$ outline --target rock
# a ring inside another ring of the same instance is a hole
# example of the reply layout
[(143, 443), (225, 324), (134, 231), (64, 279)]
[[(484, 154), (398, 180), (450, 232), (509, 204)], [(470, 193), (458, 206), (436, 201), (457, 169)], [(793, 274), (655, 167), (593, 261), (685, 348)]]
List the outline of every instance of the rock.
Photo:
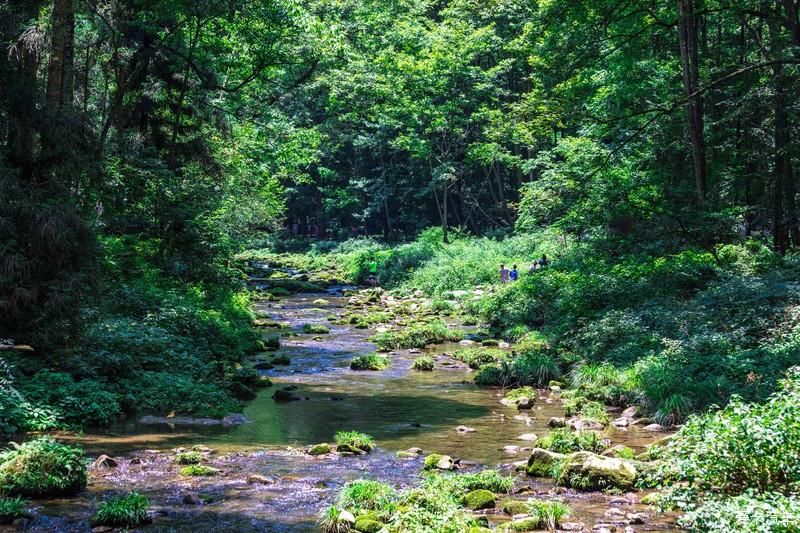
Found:
[(425, 458), (424, 465), (424, 469), (429, 470), (435, 469), (448, 471), (455, 469), (455, 464), (453, 460), (450, 456), (437, 454), (431, 454)]
[(559, 480), (560, 484), (569, 487), (587, 490), (612, 488), (627, 489), (632, 486), (636, 478), (637, 472), (636, 468), (631, 462), (616, 458), (603, 457), (589, 452), (577, 452), (567, 457), (564, 469)]
[(645, 523), (645, 516), (639, 513), (627, 513), (626, 518), (629, 525), (640, 525)]
[(621, 413), (621, 416), (630, 419), (634, 419), (639, 413), (639, 408), (636, 406), (631, 406), (627, 408)]
[(503, 448), (503, 452), (511, 454), (515, 454), (519, 453), (520, 449), (520, 447), (515, 445), (508, 445)]
[(461, 425), (456, 428), (456, 431), (460, 433), (472, 433), (476, 432), (476, 429), (468, 426)]
[(320, 305), (327, 305), (328, 303), (328, 301), (320, 298), (313, 301), (313, 305), (319, 306)]
[(647, 425), (643, 429), (646, 431), (654, 432), (658, 432), (667, 431), (667, 428), (656, 423), (655, 423)]
[(616, 527), (612, 525), (608, 524), (595, 524), (592, 528), (592, 533), (616, 533)]
[(199, 495), (193, 492), (185, 492), (182, 496), (182, 500), (183, 504), (188, 505), (200, 505), (203, 503)]
[(559, 462), (564, 460), (567, 456), (541, 448), (534, 448), (527, 462), (525, 471), (529, 476), (538, 477), (551, 477), (554, 465)]
[(112, 527), (108, 526), (97, 526), (90, 529), (91, 533), (109, 533), (114, 531), (116, 530)]
[(425, 294), (421, 289), (420, 291), (419, 289), (414, 291), (413, 296), (416, 298), (422, 298), (426, 295)]
[(397, 453), (396, 451), (396, 456), (400, 459), (414, 459), (418, 457), (418, 454), (408, 453), (410, 452), (404, 451), (398, 451)]
[(574, 531), (579, 532), (585, 530), (585, 524), (582, 522), (564, 522), (560, 524), (560, 530), (565, 531)]
[(479, 489), (469, 492), (464, 498), (466, 507), (474, 511), (494, 508), (496, 504), (494, 493), (488, 490), (483, 489)]
[(270, 485), (275, 483), (274, 480), (265, 476), (257, 474), (249, 474), (246, 480), (248, 484), (253, 484)]
[(618, 508), (612, 507), (607, 510), (604, 514), (605, 517), (614, 520), (621, 519), (625, 516), (625, 512)]
[(566, 423), (565, 424), (565, 419), (561, 417), (551, 417), (548, 422), (548, 426), (552, 428), (561, 428), (565, 427)]
[(362, 533), (376, 533), (382, 529), (383, 529), (384, 524), (368, 516), (363, 516), (358, 518), (355, 522), (354, 527), (355, 530)]
[(517, 401), (517, 410), (529, 410), (533, 409), (535, 402), (534, 398), (522, 398)]
[(315, 445), (310, 448), (307, 453), (312, 456), (316, 456), (330, 454), (332, 450), (328, 443), (321, 443), (316, 445)]
[(573, 418), (566, 422), (568, 426), (577, 431), (585, 431), (589, 430), (596, 431), (602, 431), (605, 427), (603, 424), (594, 420), (588, 419)]
[(285, 366), (291, 364), (291, 361), (289, 357), (285, 355), (279, 355), (274, 358), (271, 362), (275, 365), (281, 365)]
[(516, 516), (524, 514), (528, 514), (530, 511), (527, 503), (517, 500), (508, 500), (504, 502), (502, 509), (504, 513), (512, 516)]
[(367, 453), (367, 452), (349, 444), (341, 444), (337, 446), (336, 451), (341, 454), (346, 455), (363, 455)]
[(338, 517), (339, 521), (347, 524), (354, 525), (356, 520), (353, 514), (346, 510), (341, 510)]
[(257, 389), (258, 388), (268, 388), (273, 386), (273, 383), (269, 377), (265, 376), (260, 376), (256, 384)]
[(550, 391), (555, 394), (560, 394), (562, 391), (561, 387), (554, 385), (553, 385), (549, 387)]
[(424, 452), (423, 451), (421, 448), (415, 447), (413, 447), (406, 450), (406, 452), (413, 454), (420, 455)]
[(634, 450), (624, 445), (619, 444), (611, 447), (604, 451), (601, 455), (608, 457), (616, 457), (624, 459), (629, 459), (633, 457), (635, 453)]
[(624, 427), (628, 427), (630, 423), (630, 419), (626, 417), (623, 416), (616, 419), (612, 422), (613, 427), (618, 427), (622, 428)]
[(93, 466), (98, 469), (107, 469), (116, 468), (118, 465), (117, 461), (113, 459), (106, 455), (101, 455), (94, 461)]
[(282, 390), (278, 390), (272, 395), (273, 401), (280, 403), (285, 403), (294, 401), (298, 401), (302, 399), (293, 394), (289, 391)]
[(504, 529), (504, 531), (534, 531), (541, 530), (541, 521), (537, 516), (536, 518), (528, 517), (514, 520), (507, 525), (508, 529)]
[(517, 437), (517, 440), (527, 441), (532, 442), (538, 440), (538, 438), (535, 434), (531, 433), (527, 433), (521, 435)]
[(222, 419), (222, 424), (225, 426), (232, 426), (245, 424), (247, 422), (247, 418), (241, 414), (229, 414)]
[(268, 362), (264, 361), (258, 361), (252, 366), (257, 370), (269, 370), (274, 368), (274, 365)]
[(464, 346), (472, 346), (477, 344), (476, 341), (474, 341), (469, 339), (465, 339), (460, 341), (459, 340), (459, 345)]
[(212, 449), (204, 445), (196, 445), (192, 447), (192, 450), (201, 453), (205, 454), (209, 454), (214, 453)]

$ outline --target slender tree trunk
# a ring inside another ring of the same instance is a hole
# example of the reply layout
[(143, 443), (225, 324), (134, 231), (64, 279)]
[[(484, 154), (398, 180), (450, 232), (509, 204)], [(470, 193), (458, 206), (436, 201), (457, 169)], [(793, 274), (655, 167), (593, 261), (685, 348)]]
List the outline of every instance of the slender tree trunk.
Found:
[(698, 18), (696, 11), (695, 0), (677, 0), (678, 12), (678, 31), (684, 90), (689, 100), (687, 108), (688, 127), (692, 148), (693, 161), (697, 199), (699, 204), (704, 203), (707, 195), (707, 170), (704, 135), (703, 98), (698, 92), (699, 84), (698, 38)]
[(52, 34), (46, 96), (46, 102), (51, 110), (70, 109), (73, 103), (74, 91), (74, 45), (75, 11), (74, 0), (54, 0), (52, 16)]
[(198, 19), (196, 25), (195, 31), (191, 41), (188, 54), (181, 87), (176, 107), (169, 148), (168, 159), (168, 167), (174, 171), (177, 167), (177, 141), (183, 112), (183, 108), (186, 96), (189, 90), (189, 79), (191, 71), (191, 65), (194, 60), (194, 56), (201, 32), (202, 25), (202, 21)]

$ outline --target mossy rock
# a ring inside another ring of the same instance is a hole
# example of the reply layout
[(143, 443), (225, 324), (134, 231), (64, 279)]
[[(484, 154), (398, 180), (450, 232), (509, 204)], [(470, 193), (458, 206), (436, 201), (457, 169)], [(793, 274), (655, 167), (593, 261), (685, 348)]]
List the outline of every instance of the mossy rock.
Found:
[(563, 470), (559, 479), (559, 483), (568, 487), (585, 490), (608, 489), (612, 488), (626, 490), (632, 487), (637, 477), (637, 471), (633, 463), (622, 459), (603, 457), (590, 452), (577, 452), (567, 457)]
[(269, 377), (265, 376), (260, 376), (258, 381), (256, 385), (257, 388), (268, 388), (273, 386), (273, 382), (272, 381)]
[(309, 455), (316, 456), (330, 454), (332, 450), (329, 444), (325, 443), (321, 443), (311, 447), (308, 452)]
[(429, 454), (424, 461), (424, 470), (453, 470), (455, 466), (451, 457), (446, 455), (434, 454)]
[(419, 454), (412, 453), (407, 451), (399, 451), (397, 452), (396, 453), (396, 457), (402, 459), (413, 459), (419, 457)]
[(291, 361), (289, 357), (285, 355), (279, 355), (274, 358), (271, 362), (275, 365), (287, 365), (291, 364)]
[(607, 457), (611, 457), (625, 459), (630, 460), (635, 458), (636, 452), (632, 448), (619, 444), (614, 446), (604, 451), (601, 455)]
[(540, 448), (534, 448), (532, 451), (527, 463), (526, 472), (529, 476), (536, 477), (552, 477), (554, 469), (558, 465), (565, 460), (567, 456), (565, 455)]
[(525, 502), (517, 500), (508, 500), (503, 503), (502, 509), (505, 514), (512, 516), (524, 514), (528, 514), (530, 511), (528, 504)]
[(474, 511), (494, 508), (496, 505), (495, 495), (491, 491), (483, 489), (480, 489), (469, 492), (464, 498), (464, 502), (466, 507)]
[(179, 473), (183, 476), (192, 477), (199, 477), (214, 476), (220, 473), (218, 469), (202, 465), (191, 465), (181, 469)]
[(503, 531), (525, 532), (530, 531), (536, 531), (542, 529), (542, 523), (540, 519), (536, 517), (532, 517), (513, 521), (506, 525), (502, 530)]
[(354, 527), (355, 530), (362, 533), (376, 533), (381, 530), (385, 525), (369, 516), (357, 517)]

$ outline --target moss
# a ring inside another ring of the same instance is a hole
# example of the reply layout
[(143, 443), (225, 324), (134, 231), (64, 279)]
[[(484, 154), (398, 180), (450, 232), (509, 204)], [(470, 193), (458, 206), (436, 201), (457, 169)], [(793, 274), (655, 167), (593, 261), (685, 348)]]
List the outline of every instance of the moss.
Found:
[(357, 517), (354, 527), (355, 530), (362, 533), (376, 533), (384, 528), (384, 524), (368, 517)]
[(502, 509), (504, 513), (512, 516), (516, 515), (527, 514), (529, 513), (529, 509), (527, 503), (522, 501), (516, 500), (508, 500), (503, 503)]
[(184, 476), (194, 477), (203, 476), (213, 476), (218, 474), (219, 470), (214, 468), (202, 465), (190, 465), (185, 467), (180, 470), (180, 474)]
[(453, 466), (452, 458), (449, 456), (437, 454), (430, 454), (424, 459), (423, 470), (432, 470), (436, 469), (443, 470), (452, 470)]
[(331, 448), (329, 444), (325, 443), (321, 443), (313, 446), (308, 450), (308, 454), (314, 456), (324, 455), (331, 453)]
[(494, 508), (496, 504), (495, 495), (490, 491), (483, 489), (478, 489), (468, 493), (464, 498), (464, 502), (466, 507), (472, 510), (480, 510)]
[(331, 330), (327, 326), (319, 324), (304, 324), (302, 327), (303, 333), (316, 335), (329, 334)]
[(185, 452), (181, 452), (176, 455), (174, 460), (177, 464), (184, 465), (196, 465), (202, 463), (203, 457), (201, 453), (197, 451), (187, 451)]
[(555, 474), (558, 469), (559, 465), (567, 456), (540, 448), (535, 448), (531, 453), (527, 463), (526, 472), (529, 476), (536, 477), (556, 477)]

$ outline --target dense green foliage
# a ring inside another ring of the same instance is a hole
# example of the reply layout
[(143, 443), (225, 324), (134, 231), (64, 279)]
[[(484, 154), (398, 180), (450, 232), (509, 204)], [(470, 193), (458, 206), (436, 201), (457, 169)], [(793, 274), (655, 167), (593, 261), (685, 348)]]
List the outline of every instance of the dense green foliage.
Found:
[(48, 437), (41, 437), (18, 445), (12, 442), (12, 447), (0, 454), (0, 491), (4, 494), (38, 497), (49, 497), (75, 494), (84, 488), (87, 482), (87, 467), (83, 450), (59, 443)]
[(10, 498), (0, 497), (0, 525), (6, 525), (11, 523), (15, 520), (27, 516), (27, 503), (19, 497)]
[(102, 526), (126, 528), (134, 528), (150, 521), (148, 513), (150, 502), (146, 496), (134, 492), (124, 496), (113, 497), (101, 503), (91, 520), (92, 526)]

